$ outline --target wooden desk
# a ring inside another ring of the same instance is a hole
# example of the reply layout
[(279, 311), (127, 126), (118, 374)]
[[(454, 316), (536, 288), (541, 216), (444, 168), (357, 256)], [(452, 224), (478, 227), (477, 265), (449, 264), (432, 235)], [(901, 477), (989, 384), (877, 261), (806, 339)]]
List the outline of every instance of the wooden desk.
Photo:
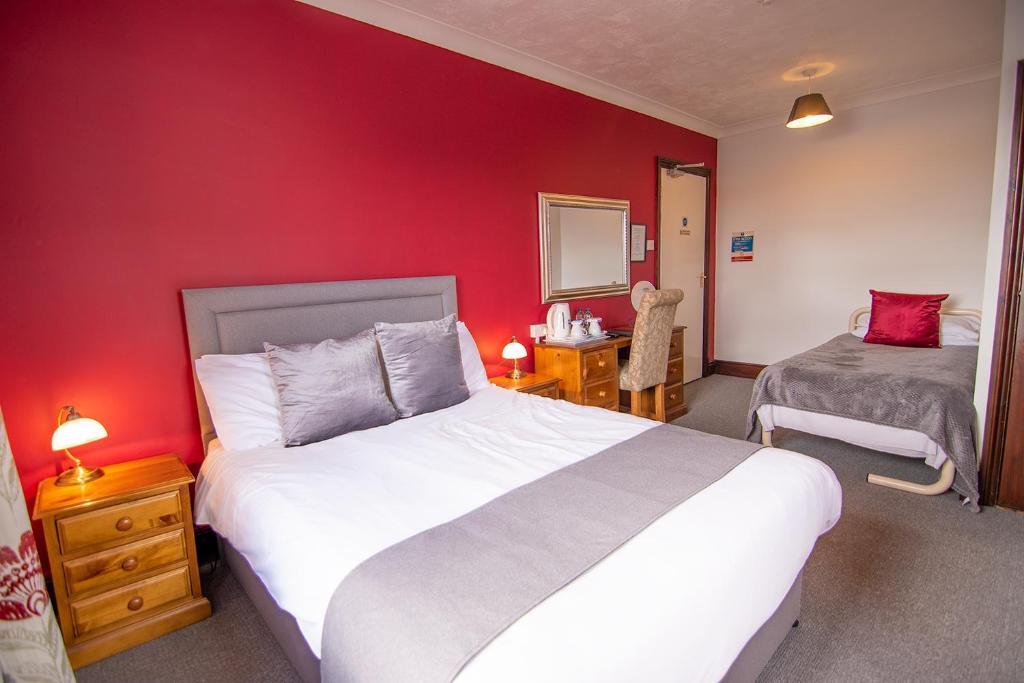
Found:
[[(618, 360), (628, 358), (631, 337), (616, 337), (571, 347), (555, 345), (544, 342), (534, 345), (535, 368), (538, 373), (560, 378), (561, 398), (582, 405), (596, 406), (618, 411), (622, 405), (629, 411), (629, 392), (620, 392), (618, 385)], [(687, 412), (682, 384), (683, 370), (684, 326), (676, 326), (671, 336), (665, 390), (665, 408), (667, 421), (674, 420)], [(653, 390), (644, 391), (642, 407), (652, 412)]]

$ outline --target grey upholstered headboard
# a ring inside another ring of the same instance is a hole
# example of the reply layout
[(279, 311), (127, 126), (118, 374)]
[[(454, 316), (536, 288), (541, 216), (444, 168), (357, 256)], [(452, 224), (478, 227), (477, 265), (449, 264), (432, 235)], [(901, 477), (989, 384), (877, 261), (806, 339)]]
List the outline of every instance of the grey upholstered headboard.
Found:
[(195, 374), (194, 360), (205, 354), (238, 354), (262, 352), (264, 341), (278, 344), (317, 342), (330, 338), (343, 338), (372, 327), (375, 322), (410, 322), (438, 319), (457, 312), (455, 276), (429, 277), (234, 287), (182, 290), (190, 354), (204, 448), (216, 435), (206, 401)]

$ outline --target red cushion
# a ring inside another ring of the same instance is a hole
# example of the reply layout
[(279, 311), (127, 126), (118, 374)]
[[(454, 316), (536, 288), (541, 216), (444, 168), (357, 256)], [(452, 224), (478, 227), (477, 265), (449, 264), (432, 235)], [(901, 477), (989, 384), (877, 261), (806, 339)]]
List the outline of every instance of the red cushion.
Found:
[(940, 316), (939, 311), (943, 301), (948, 298), (949, 294), (924, 295), (884, 292), (869, 289), (872, 299), (869, 328), (863, 342), (910, 347), (939, 347)]

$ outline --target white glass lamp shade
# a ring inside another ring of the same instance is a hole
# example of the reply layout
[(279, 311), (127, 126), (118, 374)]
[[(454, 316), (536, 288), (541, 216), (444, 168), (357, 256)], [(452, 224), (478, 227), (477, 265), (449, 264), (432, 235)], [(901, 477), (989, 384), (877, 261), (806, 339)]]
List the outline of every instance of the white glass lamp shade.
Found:
[(58, 426), (52, 435), (51, 447), (55, 451), (68, 449), (99, 440), (108, 436), (107, 431), (101, 423), (94, 419), (83, 417), (76, 417), (67, 420)]
[(515, 360), (527, 357), (527, 352), (524, 346), (519, 342), (514, 337), (512, 341), (505, 345), (502, 352), (502, 358), (504, 359)]

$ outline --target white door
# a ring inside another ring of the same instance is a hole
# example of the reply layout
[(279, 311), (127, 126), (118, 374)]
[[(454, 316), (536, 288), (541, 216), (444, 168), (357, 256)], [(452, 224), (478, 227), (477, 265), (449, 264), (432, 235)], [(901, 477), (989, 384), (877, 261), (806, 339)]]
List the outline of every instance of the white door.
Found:
[(689, 382), (702, 377), (703, 332), (704, 310), (706, 213), (707, 180), (704, 176), (660, 167), (660, 193), (659, 222), (661, 243), (658, 247), (660, 263), (659, 288), (666, 289), (678, 288), (683, 290), (684, 298), (677, 309), (675, 323), (687, 326), (684, 342), (684, 382)]

